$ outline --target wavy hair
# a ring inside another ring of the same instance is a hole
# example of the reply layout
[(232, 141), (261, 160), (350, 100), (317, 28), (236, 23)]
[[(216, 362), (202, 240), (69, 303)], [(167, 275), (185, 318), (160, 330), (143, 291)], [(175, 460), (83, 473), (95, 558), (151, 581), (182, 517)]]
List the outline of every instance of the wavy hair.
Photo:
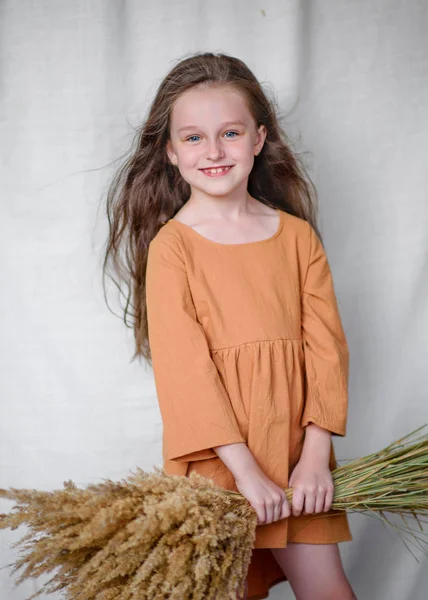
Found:
[(123, 314), (125, 325), (134, 329), (135, 352), (132, 358), (143, 357), (151, 364), (151, 356), (148, 337), (145, 276), (149, 244), (166, 220), (171, 219), (190, 197), (190, 186), (168, 159), (166, 145), (170, 135), (170, 118), (173, 105), (181, 94), (196, 86), (231, 86), (243, 96), (258, 127), (263, 124), (266, 128), (267, 134), (262, 150), (255, 158), (253, 167), (248, 179), (248, 193), (259, 201), (274, 208), (278, 208), (308, 221), (319, 234), (316, 221), (317, 193), (298, 154), (291, 150), (289, 141), (279, 122), (279, 110), (274, 100), (270, 98), (251, 71), (241, 59), (224, 54), (204, 53), (200, 52), (183, 59), (174, 66), (161, 82), (144, 121), (137, 130), (129, 155), (115, 174), (107, 191), (106, 208), (109, 226), (103, 265), (103, 288), (106, 301), (105, 276), (109, 276), (121, 292), (123, 283), (127, 286), (126, 303)]

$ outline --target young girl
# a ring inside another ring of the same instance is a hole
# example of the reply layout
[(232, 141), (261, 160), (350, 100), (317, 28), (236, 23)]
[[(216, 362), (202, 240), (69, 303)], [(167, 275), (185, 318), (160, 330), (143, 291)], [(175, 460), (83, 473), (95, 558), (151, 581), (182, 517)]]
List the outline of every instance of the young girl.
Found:
[[(257, 513), (258, 524), (245, 599), (267, 598), (271, 585), (288, 579), (298, 600), (345, 600), (355, 598), (343, 570), (337, 543), (351, 539), (346, 514), (330, 511), (333, 495), (332, 471), (336, 465), (331, 435), (345, 436), (347, 410), (348, 349), (337, 306), (331, 273), (315, 222), (315, 193), (305, 170), (289, 148), (273, 106), (255, 77), (241, 60), (223, 54), (199, 53), (179, 62), (163, 80), (139, 134), (136, 149), (116, 177), (108, 196), (110, 233), (105, 265), (111, 257), (121, 278), (128, 269), (129, 300), (135, 312), (136, 355), (151, 361), (164, 429), (163, 440), (164, 471), (186, 477), (193, 471), (245, 496)], [(283, 489), (293, 486), (293, 499), (290, 507)], [(119, 258), (124, 245), (126, 263)]]

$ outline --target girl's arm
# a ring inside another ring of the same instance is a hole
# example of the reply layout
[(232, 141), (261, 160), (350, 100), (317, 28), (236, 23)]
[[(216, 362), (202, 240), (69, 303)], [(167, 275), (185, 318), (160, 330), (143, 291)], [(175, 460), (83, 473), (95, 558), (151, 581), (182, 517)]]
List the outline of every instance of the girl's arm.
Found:
[(304, 444), (300, 459), (306, 461), (310, 462), (317, 460), (319, 464), (324, 464), (328, 467), (330, 458), (331, 446), (331, 432), (318, 426), (313, 423), (309, 423), (306, 428)]
[(335, 435), (344, 436), (346, 432), (348, 401), (348, 384), (349, 352), (340, 316), (331, 272), (325, 251), (314, 229), (309, 225), (309, 251), (308, 264), (302, 290), (302, 337), (305, 357), (306, 385), (305, 404), (300, 426), (305, 427), (311, 422)]
[(237, 443), (214, 447), (213, 449), (218, 455), (222, 461), (232, 473), (235, 479), (235, 480), (243, 478), (249, 471), (260, 469), (260, 468), (256, 460), (246, 444), (247, 443)]
[(149, 248), (146, 275), (146, 294), (149, 340), (158, 401), (163, 424), (163, 454), (165, 459), (184, 462), (209, 459), (217, 456), (212, 446), (245, 442), (232, 407), (230, 399), (211, 356), (207, 340), (201, 325), (198, 321), (180, 245), (173, 236), (152, 239)]
[(330, 509), (333, 499), (333, 482), (329, 464), (332, 435), (345, 436), (346, 430), (348, 399), (348, 386), (349, 352), (340, 316), (331, 272), (325, 251), (314, 229), (308, 224), (309, 231), (307, 268), (304, 279), (302, 293), (302, 336), (305, 359), (305, 402), (300, 425), (305, 428), (305, 439), (301, 456), (289, 479), (289, 484), (293, 489), (292, 511), (294, 515), (326, 512)]

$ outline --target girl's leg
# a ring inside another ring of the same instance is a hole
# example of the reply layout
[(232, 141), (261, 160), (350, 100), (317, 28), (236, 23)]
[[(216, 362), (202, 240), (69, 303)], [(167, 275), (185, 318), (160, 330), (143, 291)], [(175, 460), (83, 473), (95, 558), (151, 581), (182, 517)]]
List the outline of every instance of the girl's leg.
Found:
[(315, 544), (293, 543), (289, 542), (286, 548), (275, 548), (270, 550), (289, 581), (297, 600), (357, 600), (355, 595), (346, 577), (337, 544)]

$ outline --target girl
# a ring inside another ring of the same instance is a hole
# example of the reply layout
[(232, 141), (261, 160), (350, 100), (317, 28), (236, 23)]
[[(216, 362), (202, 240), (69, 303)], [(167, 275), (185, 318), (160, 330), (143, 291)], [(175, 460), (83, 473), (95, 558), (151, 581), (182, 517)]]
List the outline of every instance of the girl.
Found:
[[(345, 600), (355, 598), (343, 570), (337, 543), (351, 539), (346, 514), (330, 511), (333, 494), (331, 470), (336, 466), (331, 435), (345, 436), (347, 408), (348, 349), (337, 306), (331, 274), (315, 221), (315, 191), (300, 162), (289, 148), (273, 106), (254, 75), (241, 60), (222, 54), (198, 53), (179, 62), (162, 81), (138, 137), (136, 148), (113, 182), (107, 201), (110, 231), (104, 267), (111, 257), (120, 278), (128, 272), (129, 302), (134, 305), (136, 353), (152, 363), (164, 430), (162, 446), (165, 472), (186, 477), (193, 471), (245, 496), (257, 513), (258, 524), (245, 599), (267, 598), (270, 586), (287, 578), (298, 600)], [(293, 486), (292, 507), (288, 505), (283, 488)], [(126, 263), (120, 260), (120, 249), (124, 244)]]

